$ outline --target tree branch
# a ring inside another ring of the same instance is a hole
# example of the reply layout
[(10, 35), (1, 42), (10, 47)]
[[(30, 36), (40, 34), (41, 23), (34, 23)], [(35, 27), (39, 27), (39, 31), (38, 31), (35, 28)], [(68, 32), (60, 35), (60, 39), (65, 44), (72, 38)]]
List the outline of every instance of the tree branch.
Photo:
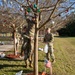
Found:
[(34, 13), (35, 11), (36, 10), (32, 7), (32, 3), (31, 5), (29, 0), (27, 0), (27, 3), (29, 6), (33, 11)]
[(46, 7), (41, 7), (40, 10), (49, 9), (52, 7), (56, 6), (54, 5)]
[(60, 0), (58, 0), (55, 5), (55, 6), (48, 19), (36, 30), (40, 30), (43, 26), (47, 25), (45, 24), (47, 23), (52, 19), (50, 19), (56, 8), (56, 7)]
[(18, 27), (15, 28), (17, 29), (24, 24), (24, 20)]
[(26, 6), (16, 0), (13, 0), (22, 6)]
[(40, 9), (41, 12), (46, 11), (52, 11), (54, 9), (52, 8), (53, 9), (47, 8), (49, 9)]
[(75, 2), (73, 3), (71, 3), (73, 4), (67, 8), (63, 11), (56, 15), (57, 16), (51, 17), (54, 18), (58, 16), (58, 15), (64, 12), (70, 8), (71, 8), (71, 6), (73, 6), (75, 3)]

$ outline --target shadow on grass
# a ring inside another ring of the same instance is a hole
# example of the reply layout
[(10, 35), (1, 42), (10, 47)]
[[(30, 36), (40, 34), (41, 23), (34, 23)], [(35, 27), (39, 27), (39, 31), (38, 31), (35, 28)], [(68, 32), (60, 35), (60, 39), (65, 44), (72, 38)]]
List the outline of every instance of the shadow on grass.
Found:
[(74, 37), (75, 39), (75, 36), (53, 36), (55, 37), (64, 38), (68, 38), (72, 37), (73, 38)]
[(8, 58), (0, 58), (0, 60), (5, 61), (24, 61), (24, 59), (20, 59)]
[(44, 62), (44, 60), (38, 60), (38, 62)]
[(15, 65), (3, 64), (4, 65), (0, 65), (0, 69), (8, 67), (24, 67), (24, 65)]
[[(24, 61), (24, 59), (20, 60), (19, 58), (19, 60), (15, 59), (10, 59), (6, 58), (4, 59), (0, 59), (0, 60), (5, 61)], [(38, 60), (38, 62), (44, 62), (44, 60)]]
[[(16, 73), (22, 70), (23, 69), (23, 73), (29, 73), (33, 72), (33, 68), (29, 69), (31, 68), (25, 68), (25, 65), (14, 65), (6, 64), (2, 64), (4, 65), (0, 65), (0, 69), (6, 68), (9, 67), (13, 68), (14, 66), (14, 68), (17, 67), (17, 68), (20, 67), (21, 67), (21, 70), (7, 70), (7, 72), (16, 72)], [(24, 68), (22, 68), (22, 67), (23, 67)]]
[[(28, 69), (24, 69), (23, 71), (23, 75), (25, 73), (32, 73), (33, 71)], [(16, 72), (16, 73), (22, 70), (6, 70), (9, 72)]]

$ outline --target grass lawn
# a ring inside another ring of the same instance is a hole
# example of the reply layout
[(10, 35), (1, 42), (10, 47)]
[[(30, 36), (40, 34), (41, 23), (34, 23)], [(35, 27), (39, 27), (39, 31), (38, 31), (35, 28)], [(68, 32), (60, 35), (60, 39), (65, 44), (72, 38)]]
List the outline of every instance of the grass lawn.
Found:
[[(55, 51), (54, 52), (56, 59), (56, 63), (53, 64), (53, 75), (75, 75), (75, 37), (55, 37), (54, 46)], [(29, 69), (24, 68), (24, 61), (22, 60), (8, 60), (4, 59), (6, 60), (0, 59), (0, 75), (5, 75), (3, 74), (10, 75), (15, 75), (15, 73), (21, 70), (23, 70), (23, 73), (30, 72), (34, 70), (30, 68), (27, 68)], [(42, 72), (44, 69), (44, 59), (45, 53), (43, 51), (39, 51), (39, 60), (38, 61), (39, 65), (38, 63), (39, 68), (39, 72)], [(39, 47), (43, 48), (44, 46), (44, 44), (43, 43), (39, 43)], [(47, 69), (48, 74), (49, 73), (49, 69)]]

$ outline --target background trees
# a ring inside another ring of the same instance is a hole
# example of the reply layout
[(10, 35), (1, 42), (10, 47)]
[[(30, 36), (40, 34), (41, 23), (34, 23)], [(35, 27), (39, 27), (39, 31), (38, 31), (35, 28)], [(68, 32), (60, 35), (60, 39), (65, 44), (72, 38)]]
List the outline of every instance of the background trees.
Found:
[(62, 29), (57, 30), (60, 36), (75, 36), (75, 18), (74, 19), (73, 17), (75, 17), (75, 15), (73, 15), (73, 16), (71, 20), (67, 23), (66, 22), (65, 27), (61, 28)]
[[(74, 13), (75, 15), (74, 10), (75, 12), (75, 7), (74, 0), (72, 3), (72, 0), (62, 0), (59, 2), (58, 3), (56, 7), (56, 8), (51, 16), (51, 18), (50, 15), (54, 8), (56, 4), (56, 3), (58, 0), (39, 0), (39, 5), (37, 6), (39, 15), (39, 21), (40, 19), (39, 24), (39, 28), (44, 24), (46, 25), (43, 27), (51, 27), (55, 30), (59, 29), (57, 28), (62, 28), (64, 24), (63, 22), (69, 18), (67, 17), (71, 15), (71, 13)], [(2, 16), (4, 12), (5, 13), (10, 16), (7, 16), (14, 19), (14, 20), (17, 18), (13, 18), (14, 13), (15, 14), (21, 15), (24, 19), (24, 14), (25, 16), (24, 11), (25, 13), (24, 7), (21, 6), (27, 6), (28, 7), (29, 6), (27, 2), (27, 0), (20, 0), (22, 1), (18, 0), (0, 0), (0, 8), (1, 14)], [(33, 7), (35, 4), (35, 0), (28, 0)], [(32, 12), (28, 12), (28, 15), (34, 15), (34, 12), (33, 14), (32, 9), (29, 10)], [(3, 23), (0, 25), (4, 25), (5, 24), (2, 24), (6, 22), (3, 20), (0, 21), (1, 22)], [(21, 18), (20, 18), (17, 20), (15, 21), (21, 20)], [(3, 18), (5, 15), (2, 17), (0, 17), (1, 18)], [(49, 17), (50, 19), (49, 21), (48, 21)], [(10, 15), (12, 14), (13, 12), (13, 15)], [(25, 24), (24, 22), (23, 26)], [(10, 14), (8, 14), (9, 12)], [(48, 22), (46, 22), (47, 20)], [(61, 23), (62, 21), (62, 25)]]
[[(15, 14), (17, 13), (21, 15), (23, 19), (24, 20), (20, 21), (22, 19), (20, 18), (13, 18), (13, 22), (8, 20), (9, 21), (8, 24), (4, 22), (4, 20), (3, 17), (0, 18), (3, 19), (2, 21), (1, 19), (2, 25), (1, 23), (2, 27), (5, 23), (5, 27), (9, 26), (11, 23), (11, 26), (10, 26), (13, 30), (14, 32), (15, 30), (14, 35), (15, 35), (18, 28), (22, 27), (24, 27), (22, 26), (27, 23), (23, 22), (25, 21), (26, 16), (30, 16), (28, 17), (30, 18), (34, 16), (36, 20), (34, 21), (36, 22), (35, 27), (35, 45), (34, 50), (35, 48), (34, 54), (34, 58), (35, 56), (34, 61), (35, 61), (34, 65), (36, 66), (34, 66), (35, 74), (33, 75), (38, 75), (38, 31), (42, 30), (40, 29), (43, 28), (50, 27), (56, 30), (63, 27), (65, 22), (66, 24), (69, 20), (69, 17), (72, 12), (75, 14), (74, 12), (75, 10), (75, 4), (74, 0), (73, 2), (69, 0), (0, 0), (1, 7), (1, 11), (4, 12), (11, 13), (11, 14)], [(1, 15), (2, 17), (3, 12), (2, 14)], [(13, 17), (12, 15), (11, 18)], [(7, 28), (9, 29), (11, 28)], [(15, 40), (15, 36), (14, 39)], [(14, 42), (15, 45), (15, 41)], [(18, 27), (17, 26), (18, 24)]]

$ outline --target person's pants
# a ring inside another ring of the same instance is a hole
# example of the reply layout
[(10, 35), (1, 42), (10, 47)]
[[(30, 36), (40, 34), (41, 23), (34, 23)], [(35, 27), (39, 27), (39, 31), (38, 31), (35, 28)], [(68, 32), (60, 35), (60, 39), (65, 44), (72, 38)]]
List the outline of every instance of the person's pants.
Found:
[(31, 41), (31, 42), (27, 44), (26, 49), (24, 51), (24, 56), (25, 64), (28, 65), (28, 61), (29, 61), (29, 65), (32, 65), (33, 61), (33, 55), (34, 51), (33, 53), (34, 49), (34, 42)]
[(25, 54), (24, 53), (24, 49), (25, 50), (27, 45), (27, 41), (23, 42), (21, 49), (21, 55)]
[(55, 59), (53, 46), (53, 43), (48, 43), (48, 53), (46, 53), (46, 58), (49, 59), (50, 59), (51, 56), (51, 60), (54, 61)]

